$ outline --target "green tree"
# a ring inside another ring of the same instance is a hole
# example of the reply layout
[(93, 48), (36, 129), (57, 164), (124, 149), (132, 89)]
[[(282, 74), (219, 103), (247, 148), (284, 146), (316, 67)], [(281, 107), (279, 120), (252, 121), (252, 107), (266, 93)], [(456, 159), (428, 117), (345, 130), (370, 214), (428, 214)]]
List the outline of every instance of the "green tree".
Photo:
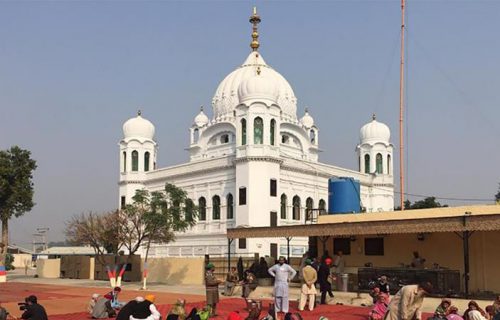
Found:
[(436, 197), (428, 197), (424, 199), (417, 201), (412, 204), (411, 203), (410, 209), (418, 209), (431, 208), (446, 207), (449, 205), (440, 205), (442, 204), (436, 201)]
[(31, 152), (20, 148), (18, 146), (14, 146), (9, 149), (0, 151), (0, 218), (2, 225), (2, 246), (0, 246), (0, 264), (5, 265), (5, 261), (8, 244), (8, 222), (13, 217), (18, 217), (31, 210), (34, 206), (33, 197), (34, 192), (33, 183), (33, 171), (37, 168), (36, 161), (31, 158)]
[(127, 223), (120, 224), (121, 229), (119, 233), (123, 236), (123, 244), (130, 254), (134, 254), (140, 249), (142, 245), (146, 244), (146, 261), (151, 243), (169, 243), (175, 239), (175, 232), (182, 232), (195, 225), (195, 220), (197, 216), (197, 209), (192, 200), (188, 197), (186, 192), (172, 184), (167, 183), (163, 191), (157, 191), (150, 193), (146, 190), (137, 190), (132, 199), (133, 203), (125, 206), (122, 212), (123, 217)]
[(5, 264), (6, 270), (13, 270), (16, 268), (13, 265), (14, 260), (15, 258), (12, 254), (8, 253), (7, 252), (6, 257)]
[[(175, 232), (182, 232), (195, 225), (198, 213), (198, 209), (192, 200), (188, 197), (186, 192), (172, 184), (167, 183), (163, 191), (150, 193), (146, 190), (138, 190), (132, 199), (133, 203), (125, 207), (123, 211), (123, 215), (127, 223), (122, 224), (120, 233), (124, 238), (124, 246), (128, 249), (129, 254), (133, 254), (144, 244), (146, 245), (145, 262), (144, 266), (147, 271), (147, 264), (150, 247), (152, 243), (168, 243), (175, 240)], [(146, 290), (146, 277), (143, 280), (143, 289)]]
[[(404, 206), (405, 210), (417, 209), (434, 208), (444, 207), (448, 207), (448, 205), (443, 205), (440, 203), (436, 201), (436, 197), (426, 197), (425, 199), (417, 201), (413, 203), (407, 199), (404, 203)], [(397, 211), (401, 210), (401, 207), (396, 207), (395, 210)]]

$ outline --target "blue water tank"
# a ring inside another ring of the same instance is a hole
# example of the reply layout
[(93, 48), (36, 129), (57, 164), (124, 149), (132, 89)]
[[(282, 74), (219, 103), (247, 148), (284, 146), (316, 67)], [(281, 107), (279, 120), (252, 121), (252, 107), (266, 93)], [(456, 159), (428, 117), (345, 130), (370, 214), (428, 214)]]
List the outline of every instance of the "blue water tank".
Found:
[(360, 213), (360, 182), (352, 178), (346, 177), (340, 177), (338, 178), (333, 178), (329, 179), (329, 211), (328, 209), (329, 214), (352, 213)]

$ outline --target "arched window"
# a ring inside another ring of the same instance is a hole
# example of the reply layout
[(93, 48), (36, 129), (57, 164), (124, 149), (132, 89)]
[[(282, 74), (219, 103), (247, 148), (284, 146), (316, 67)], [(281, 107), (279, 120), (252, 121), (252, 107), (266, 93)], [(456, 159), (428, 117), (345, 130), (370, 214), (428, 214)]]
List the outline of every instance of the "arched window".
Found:
[(138, 152), (134, 150), (132, 153), (132, 171), (138, 171), (138, 166), (139, 168), (138, 161), (139, 159)]
[(193, 143), (198, 143), (199, 137), (199, 130), (197, 127), (195, 130), (194, 128), (193, 135)]
[(124, 150), (123, 155), (123, 172), (126, 172), (127, 170), (127, 160), (126, 153)]
[(326, 204), (325, 200), (321, 199), (320, 199), (318, 207), (319, 207), (319, 214), (322, 215), (326, 213)]
[(216, 195), (212, 197), (212, 219), (215, 220), (220, 220), (220, 197)]
[(280, 215), (281, 219), (286, 219), (287, 217), (287, 196), (284, 194), (281, 195), (280, 210)]
[(221, 144), (225, 144), (229, 143), (229, 135), (227, 134), (223, 134), (220, 139)]
[(206, 200), (204, 197), (200, 197), (198, 201), (199, 213), (199, 220), (201, 221), (205, 221), (206, 219)]
[(312, 220), (312, 219), (313, 211), (312, 213), (313, 205), (313, 199), (309, 197), (306, 200), (306, 220)]
[(288, 144), (289, 142), (289, 136), (285, 135), (282, 135), (282, 143), (284, 144)]
[(376, 173), (382, 174), (383, 172), (383, 161), (382, 154), (378, 153), (376, 156)]
[(300, 197), (296, 195), (296, 196), (293, 197), (293, 220), (300, 220), (300, 210), (301, 202)]
[(315, 131), (311, 129), (309, 133), (310, 141), (310, 142), (314, 144), (316, 140), (316, 135)]
[(144, 157), (144, 170), (145, 172), (149, 171), (150, 155), (150, 153), (149, 152), (145, 152)]
[(270, 123), (270, 143), (271, 145), (275, 145), (275, 128), (276, 122), (273, 118)]
[(254, 144), (263, 144), (263, 122), (262, 118), (258, 117), (257, 116), (254, 120)]
[(367, 153), (364, 158), (365, 162), (365, 173), (370, 173), (370, 157)]
[(195, 207), (194, 203), (192, 199), (187, 198), (185, 201), (185, 217), (186, 221), (191, 222), (193, 221), (193, 217), (194, 217), (193, 213), (195, 212)]
[(391, 155), (388, 155), (387, 158), (387, 174), (391, 174)]
[(246, 134), (247, 132), (246, 119), (242, 119), (241, 122), (241, 131), (242, 129), (241, 135), (242, 133), (241, 140), (242, 140), (241, 143), (242, 145), (246, 145), (247, 141), (246, 141), (247, 136)]
[(227, 209), (227, 219), (234, 219), (234, 204), (233, 197), (231, 193), (229, 193), (226, 198), (227, 206), (226, 211)]

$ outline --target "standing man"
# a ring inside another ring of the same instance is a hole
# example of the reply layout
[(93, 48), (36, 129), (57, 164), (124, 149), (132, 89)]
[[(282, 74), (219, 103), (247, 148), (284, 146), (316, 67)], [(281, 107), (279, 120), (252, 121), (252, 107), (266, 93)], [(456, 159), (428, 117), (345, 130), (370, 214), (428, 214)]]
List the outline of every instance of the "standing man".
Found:
[(231, 267), (231, 268), (227, 275), (225, 285), (224, 295), (227, 296), (232, 296), (235, 286), (238, 284), (239, 280), (238, 273), (236, 269), (236, 267)]
[(416, 268), (423, 269), (426, 259), (422, 258), (419, 253), (418, 251), (414, 251), (413, 254), (414, 257), (411, 264), (411, 267)]
[(330, 281), (331, 277), (330, 272), (330, 267), (332, 263), (332, 259), (330, 258), (325, 258), (321, 263), (319, 267), (318, 274), (318, 280), (320, 288), (321, 296), (321, 300), (320, 304), (326, 304), (326, 298), (327, 292), (331, 299), (332, 298), (334, 297)]
[(392, 299), (388, 307), (384, 320), (422, 320), (422, 313), (421, 309), (425, 296), (432, 292), (433, 287), (429, 282), (425, 282), (418, 285), (408, 285), (401, 288)]
[(303, 281), (299, 306), (299, 310), (302, 311), (304, 310), (307, 299), (310, 312), (314, 309), (316, 290), (315, 283), (317, 280), (317, 271), (311, 266), (313, 262), (309, 259), (305, 259), (305, 264), (306, 266), (302, 269)]
[(342, 287), (342, 279), (341, 275), (344, 274), (345, 270), (345, 259), (341, 250), (339, 250), (335, 256), (334, 254), (333, 261), (333, 266), (335, 267), (336, 285), (336, 289), (340, 291)]
[(297, 272), (290, 266), (285, 263), (285, 259), (282, 255), (279, 259), (278, 263), (271, 267), (268, 271), (275, 278), (274, 289), (275, 304), (276, 308), (276, 312), (282, 312), (287, 313), (289, 309), (289, 300), (288, 291), (289, 287), (288, 284), (290, 280), (294, 278)]
[(223, 282), (223, 281), (216, 278), (214, 274), (215, 267), (212, 263), (208, 263), (206, 266), (205, 284), (206, 288), (206, 302), (211, 308), (211, 317), (216, 316), (216, 305), (219, 301), (219, 295), (218, 288), (219, 284)]

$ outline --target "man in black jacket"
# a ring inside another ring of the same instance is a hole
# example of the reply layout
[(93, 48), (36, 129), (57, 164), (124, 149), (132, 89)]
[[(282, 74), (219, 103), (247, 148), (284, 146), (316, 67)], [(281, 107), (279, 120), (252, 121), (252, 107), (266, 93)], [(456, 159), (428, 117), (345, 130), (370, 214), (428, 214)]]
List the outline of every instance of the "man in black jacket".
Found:
[(48, 318), (45, 310), (43, 306), (37, 303), (37, 297), (33, 295), (31, 295), (25, 299), (26, 303), (25, 310), (21, 317), (21, 319), (32, 320), (48, 320)]

